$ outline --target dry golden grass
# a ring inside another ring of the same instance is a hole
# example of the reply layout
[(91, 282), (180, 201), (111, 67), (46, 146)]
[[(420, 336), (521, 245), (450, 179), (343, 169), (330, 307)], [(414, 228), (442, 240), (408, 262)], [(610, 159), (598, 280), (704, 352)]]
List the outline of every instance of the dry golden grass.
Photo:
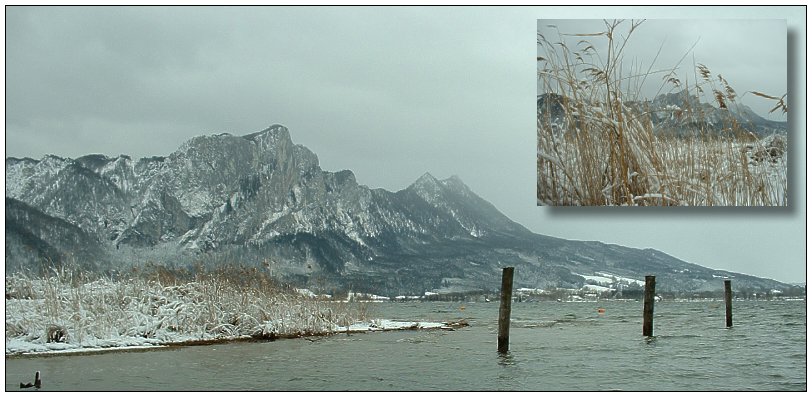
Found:
[[(537, 124), (538, 128), (538, 203), (544, 205), (612, 206), (765, 206), (786, 205), (786, 149), (777, 156), (759, 158), (753, 154), (772, 150), (769, 141), (761, 141), (729, 112), (722, 122), (722, 131), (699, 122), (689, 135), (678, 137), (663, 131), (655, 131), (651, 111), (630, 105), (638, 100), (641, 85), (648, 78), (661, 77), (663, 86), (686, 94), (685, 103), (673, 112), (676, 117), (692, 120), (706, 120), (703, 108), (693, 106), (683, 82), (677, 78), (675, 70), (623, 72), (623, 48), (643, 21), (631, 21), (627, 31), (619, 33), (624, 21), (606, 21), (606, 31), (598, 33), (559, 35), (554, 43), (540, 34), (537, 41), (544, 54), (538, 57), (540, 82), (544, 93), (559, 95), (561, 119), (553, 119), (556, 103), (548, 100), (548, 109), (539, 109)], [(715, 77), (705, 65), (697, 64), (697, 80), (690, 89), (698, 98), (707, 93), (719, 109), (727, 109), (737, 101), (737, 93), (720, 74)], [(569, 49), (563, 36), (601, 37), (608, 41), (607, 52), (601, 55), (587, 39), (579, 40), (577, 49)], [(780, 98), (757, 92), (751, 93), (777, 102), (775, 109), (787, 110), (785, 96)]]

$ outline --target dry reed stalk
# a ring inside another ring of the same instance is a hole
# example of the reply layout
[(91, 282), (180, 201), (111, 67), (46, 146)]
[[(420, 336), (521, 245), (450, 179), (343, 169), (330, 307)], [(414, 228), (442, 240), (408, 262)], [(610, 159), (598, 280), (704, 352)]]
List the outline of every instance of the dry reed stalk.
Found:
[[(579, 49), (571, 50), (564, 42), (564, 34), (558, 33), (558, 41), (552, 42), (540, 33), (536, 41), (544, 53), (538, 57), (539, 69), (538, 76), (545, 94), (538, 115), (538, 183), (537, 187), (538, 203), (546, 205), (680, 205), (705, 206), (728, 205), (782, 205), (786, 203), (786, 176), (756, 164), (743, 152), (743, 148), (758, 142), (728, 111), (721, 134), (702, 122), (686, 137), (670, 137), (662, 131), (655, 131), (650, 111), (626, 106), (627, 102), (635, 100), (642, 87), (629, 86), (622, 90), (623, 81), (644, 81), (653, 71), (625, 76), (622, 70), (623, 49), (640, 22), (633, 21), (625, 36), (617, 34), (622, 22), (605, 20), (606, 30), (600, 33), (574, 34), (569, 36), (606, 37), (608, 52), (602, 56), (588, 40), (578, 41)], [(696, 71), (701, 78), (693, 87), (696, 93), (709, 93), (720, 109), (729, 109), (738, 97), (736, 92), (720, 74), (715, 79), (706, 65), (698, 64)], [(685, 89), (685, 105), (678, 110), (678, 116), (687, 120), (706, 120), (706, 115), (701, 106), (695, 109)], [(663, 76), (664, 83), (680, 90), (684, 85), (672, 70)], [(753, 91), (758, 96), (778, 101), (775, 109), (786, 109), (785, 99)]]
[(335, 303), (309, 299), (291, 290), (287, 290), (262, 272), (257, 273), (245, 268), (221, 268), (207, 274), (184, 274), (173, 269), (158, 267), (139, 272), (119, 281), (103, 278), (74, 277), (68, 272), (45, 278), (34, 278), (22, 274), (6, 275), (6, 291), (28, 290), (30, 299), (7, 299), (6, 322), (7, 336), (24, 336), (29, 340), (39, 340), (47, 324), (63, 325), (67, 330), (69, 343), (80, 345), (99, 345), (101, 341), (119, 338), (145, 338), (151, 340), (169, 340), (181, 335), (198, 339), (212, 339), (242, 336), (267, 336), (320, 334), (340, 331), (340, 327), (365, 319), (367, 307), (353, 303)]

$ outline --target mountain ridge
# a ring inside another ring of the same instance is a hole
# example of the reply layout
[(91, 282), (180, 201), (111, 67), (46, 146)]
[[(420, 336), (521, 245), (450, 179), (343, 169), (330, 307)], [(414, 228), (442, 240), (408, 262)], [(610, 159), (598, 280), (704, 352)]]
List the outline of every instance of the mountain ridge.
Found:
[[(659, 253), (595, 242), (580, 242), (535, 234), (474, 193), (457, 175), (440, 180), (427, 172), (407, 187), (395, 192), (361, 186), (350, 169), (334, 172), (321, 170), (317, 155), (302, 145), (294, 144), (286, 127), (276, 124), (257, 132), (240, 136), (221, 134), (193, 137), (168, 156), (133, 159), (128, 156), (87, 155), (72, 159), (49, 155), (40, 160), (6, 158), (7, 271), (53, 260), (71, 258), (82, 266), (98, 270), (113, 269), (149, 262), (165, 263), (174, 266), (240, 264), (260, 267), (266, 262), (274, 274), (296, 284), (327, 290), (364, 286), (373, 293), (396, 295), (436, 290), (451, 279), (457, 291), (498, 288), (501, 265), (517, 266), (517, 286), (578, 288), (586, 282), (579, 274), (611, 273), (621, 277), (640, 277), (647, 272), (659, 274), (658, 287), (667, 290), (700, 290), (714, 288), (714, 275), (726, 274), (756, 288), (781, 288), (782, 283), (730, 272), (715, 271)], [(71, 235), (83, 236), (80, 243), (70, 239)]]
[[(664, 93), (658, 95), (651, 99), (623, 101), (624, 105), (636, 110), (642, 114), (648, 114), (656, 132), (667, 134), (684, 135), (696, 134), (697, 130), (716, 131), (721, 131), (726, 128), (725, 123), (732, 118), (744, 128), (762, 138), (772, 134), (779, 134), (786, 135), (788, 131), (788, 123), (784, 121), (769, 120), (757, 114), (748, 106), (738, 102), (732, 102), (726, 103), (726, 108), (719, 108), (703, 101), (686, 89), (678, 92)], [(563, 128), (565, 115), (564, 106), (568, 101), (565, 97), (554, 93), (544, 93), (537, 96), (537, 109), (539, 118), (549, 116), (553, 128)]]

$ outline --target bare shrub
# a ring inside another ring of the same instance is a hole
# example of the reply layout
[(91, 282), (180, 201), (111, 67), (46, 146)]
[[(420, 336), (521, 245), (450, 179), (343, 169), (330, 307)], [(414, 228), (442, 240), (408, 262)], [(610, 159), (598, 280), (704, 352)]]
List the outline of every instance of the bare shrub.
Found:
[(146, 339), (156, 343), (186, 339), (202, 340), (256, 336), (269, 337), (323, 334), (337, 332), (348, 325), (364, 319), (366, 308), (364, 304), (325, 301), (305, 297), (271, 278), (264, 272), (241, 266), (223, 267), (204, 273), (193, 273), (157, 266), (140, 269), (115, 281), (101, 276), (75, 276), (63, 273), (48, 277), (35, 278), (22, 274), (6, 275), (6, 289), (14, 289), (24, 285), (30, 285), (32, 300), (7, 300), (6, 305), (6, 336), (34, 340), (40, 337), (44, 329), (46, 342), (66, 342), (69, 334), (71, 344), (92, 346), (109, 344), (111, 340)]

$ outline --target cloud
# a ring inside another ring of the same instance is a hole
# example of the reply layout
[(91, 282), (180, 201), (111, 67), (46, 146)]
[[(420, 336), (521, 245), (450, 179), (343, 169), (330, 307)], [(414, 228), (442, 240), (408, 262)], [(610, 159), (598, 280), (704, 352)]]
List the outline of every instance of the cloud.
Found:
[[(427, 171), (442, 179), (457, 174), (475, 191), (513, 219), (540, 233), (579, 239), (596, 239), (636, 246), (675, 247), (666, 251), (679, 257), (694, 258), (670, 242), (694, 235), (692, 222), (673, 223), (672, 230), (661, 230), (669, 216), (637, 217), (629, 224), (614, 216), (580, 218), (544, 212), (535, 207), (536, 155), (534, 38), (537, 18), (598, 16), (633, 12), (700, 17), (709, 12), (659, 7), (619, 11), (613, 8), (386, 7), (13, 7), (6, 7), (6, 156), (41, 158), (46, 152), (74, 158), (88, 153), (127, 154), (137, 157), (169, 154), (192, 136), (223, 132), (246, 135), (278, 122), (289, 127), (294, 142), (306, 145), (318, 155), (323, 169), (353, 169), (360, 183), (393, 190), (403, 189)], [(706, 33), (676, 27), (665, 35), (667, 49), (661, 59), (674, 63), (698, 36), (729, 38), (719, 47), (709, 48), (708, 64), (734, 82), (736, 70), (749, 77), (782, 56), (780, 41), (764, 41), (743, 31)], [(787, 230), (799, 222), (780, 219), (757, 223), (778, 230), (760, 242), (744, 234), (739, 239), (749, 246), (768, 246), (770, 236), (799, 245)], [(660, 43), (656, 23), (648, 22), (651, 32), (634, 37), (641, 42), (637, 60), (645, 64)], [(798, 11), (787, 8), (754, 12), (738, 6), (726, 14), (781, 17)], [(708, 221), (721, 230), (742, 226), (724, 218)], [(730, 63), (734, 55), (747, 52), (752, 58)], [(735, 48), (735, 54), (720, 56), (722, 50)], [(707, 221), (706, 217), (693, 216), (693, 222)], [(773, 88), (756, 81), (765, 92)]]
[[(693, 68), (694, 62), (703, 64), (710, 68), (714, 76), (721, 74), (740, 95), (742, 101), (763, 117), (776, 120), (786, 120), (786, 115), (768, 112), (775, 104), (753, 96), (742, 95), (747, 91), (758, 91), (780, 96), (787, 92), (787, 37), (786, 20), (777, 19), (650, 19), (645, 21), (629, 36), (630, 20), (625, 21), (616, 30), (615, 40), (620, 43), (628, 36), (628, 41), (623, 50), (624, 70), (631, 74), (630, 70), (645, 71), (653, 64), (653, 70), (670, 70), (677, 66), (677, 76), (683, 81), (692, 83), (697, 80)], [(538, 30), (553, 43), (562, 38), (570, 49), (585, 48), (577, 42), (584, 38), (594, 45), (602, 60), (607, 58), (607, 40), (605, 36), (591, 37), (571, 36), (567, 34), (605, 32), (607, 27), (601, 19), (583, 20), (567, 20), (543, 19), (538, 21)], [(650, 98), (659, 93), (664, 72), (648, 78), (644, 86), (643, 95)], [(549, 27), (549, 25), (557, 25), (557, 30)], [(565, 35), (558, 38), (557, 31)]]

